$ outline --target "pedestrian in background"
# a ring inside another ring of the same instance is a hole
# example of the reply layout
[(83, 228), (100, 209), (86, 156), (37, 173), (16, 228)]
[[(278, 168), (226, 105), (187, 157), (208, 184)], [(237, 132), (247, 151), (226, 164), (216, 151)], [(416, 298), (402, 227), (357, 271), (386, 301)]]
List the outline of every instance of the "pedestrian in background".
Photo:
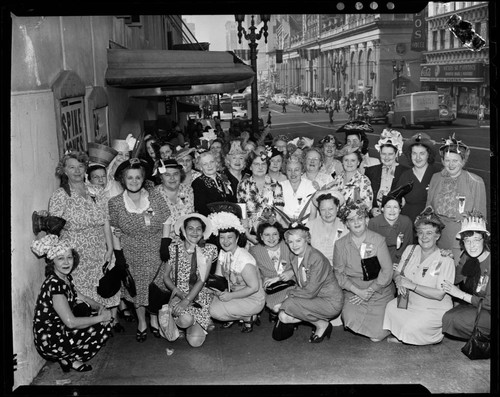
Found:
[(270, 129), (271, 127), (272, 122), (271, 119), (271, 111), (268, 112), (267, 125)]
[(333, 120), (334, 110), (332, 106), (329, 106), (329, 116), (330, 124), (333, 124)]

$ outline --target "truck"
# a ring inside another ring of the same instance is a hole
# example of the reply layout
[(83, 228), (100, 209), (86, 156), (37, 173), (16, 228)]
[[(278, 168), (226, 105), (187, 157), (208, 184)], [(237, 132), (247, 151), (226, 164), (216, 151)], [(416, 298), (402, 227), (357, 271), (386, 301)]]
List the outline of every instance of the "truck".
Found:
[(421, 125), (428, 129), (434, 124), (439, 123), (439, 100), (437, 91), (421, 91), (412, 93), (397, 95), (394, 101), (394, 105), (393, 110), (389, 111), (387, 118), (387, 123), (389, 127), (396, 125), (401, 125), (403, 129), (413, 126)]

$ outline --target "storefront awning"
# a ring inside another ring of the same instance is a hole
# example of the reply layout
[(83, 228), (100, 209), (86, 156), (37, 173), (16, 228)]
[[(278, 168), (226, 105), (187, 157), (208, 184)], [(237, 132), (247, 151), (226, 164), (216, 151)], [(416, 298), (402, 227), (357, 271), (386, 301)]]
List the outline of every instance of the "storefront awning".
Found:
[(137, 96), (157, 96), (207, 94), (214, 93), (232, 92), (246, 88), (252, 83), (255, 73), (251, 67), (245, 64), (231, 52), (207, 51), (155, 50), (142, 50), (108, 49), (108, 67), (106, 71), (105, 78), (107, 85), (134, 90), (128, 95)]

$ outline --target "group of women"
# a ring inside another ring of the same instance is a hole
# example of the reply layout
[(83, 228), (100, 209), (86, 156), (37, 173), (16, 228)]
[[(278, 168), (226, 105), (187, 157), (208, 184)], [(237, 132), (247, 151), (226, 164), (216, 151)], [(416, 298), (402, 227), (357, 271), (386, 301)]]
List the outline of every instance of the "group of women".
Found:
[[(90, 164), (86, 152), (65, 153), (55, 170), (62, 183), (49, 200), (49, 213), (67, 221), (59, 237), (50, 235), (34, 241), (32, 248), (37, 255), (46, 255), (47, 276), (37, 303), (34, 322), (35, 344), (44, 358), (59, 361), (64, 370), (86, 371), (92, 368), (82, 363), (95, 354), (111, 333), (124, 331), (118, 320), (137, 321), (136, 341), (145, 342), (149, 330), (154, 337), (161, 338), (157, 313), (150, 306), (148, 289), (151, 282), (172, 295), (173, 316), (183, 336), (191, 346), (200, 347), (217, 320), (226, 329), (239, 322), (243, 333), (251, 332), (265, 306), (274, 325), (273, 336), (278, 341), (292, 336), (299, 323), (313, 325), (310, 343), (318, 343), (331, 336), (333, 325), (343, 325), (345, 329), (376, 341), (386, 340), (421, 345), (441, 342), (444, 333), (464, 339), (471, 334), (477, 305), (481, 299), (484, 307), (479, 325), (488, 334), (490, 325), (490, 254), (486, 218), (485, 185), (481, 178), (463, 169), (471, 150), (454, 136), (447, 139), (439, 149), (443, 167), (436, 166), (434, 143), (427, 134), (419, 133), (405, 141), (396, 130), (384, 130), (375, 146), (381, 161), (368, 156), (368, 124), (356, 120), (336, 131), (346, 133), (343, 147), (333, 133), (314, 144), (313, 139), (300, 139), (295, 145), (285, 136), (276, 136), (272, 148), (259, 146), (246, 138), (212, 142), (210, 150), (161, 144), (153, 137), (146, 137), (144, 158), (130, 158), (129, 146), (119, 139), (112, 144), (118, 154), (111, 163)], [(129, 268), (136, 287), (134, 292), (122, 287), (112, 298), (104, 298), (96, 292), (105, 262)], [(72, 314), (76, 300), (86, 301), (94, 311), (83, 318)], [(210, 278), (218, 276), (227, 284), (222, 290), (211, 287)], [(397, 158), (404, 152), (411, 168), (400, 165)], [(405, 307), (398, 305), (404, 298), (408, 299)]]

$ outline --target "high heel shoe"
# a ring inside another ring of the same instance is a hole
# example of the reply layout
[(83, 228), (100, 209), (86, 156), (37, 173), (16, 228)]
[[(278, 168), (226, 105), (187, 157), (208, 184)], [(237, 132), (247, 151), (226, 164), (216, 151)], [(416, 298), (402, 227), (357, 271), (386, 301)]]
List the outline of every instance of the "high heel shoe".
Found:
[(269, 314), (269, 322), (273, 322), (274, 323), (276, 322), (278, 318), (278, 314), (274, 313), (270, 311)]
[(59, 364), (61, 368), (64, 373), (68, 373), (71, 369), (72, 366), (71, 363), (64, 361), (59, 361)]
[(241, 330), (242, 333), (249, 333), (253, 331), (253, 326), (254, 324), (258, 326), (261, 324), (260, 319), (258, 315), (253, 315), (251, 318), (251, 320), (247, 322), (243, 322), (243, 326)]
[(324, 331), (322, 336), (319, 336), (315, 334), (312, 335), (309, 340), (310, 343), (321, 343), (326, 336), (328, 340), (329, 339), (330, 339), (333, 327), (330, 322), (328, 325), (328, 326), (325, 331)]
[(159, 338), (161, 337), (159, 329), (150, 325), (150, 330), (153, 335), (155, 338)]
[(135, 321), (135, 317), (131, 314), (129, 309), (127, 308), (122, 310), (120, 309), (117, 310), (118, 314), (119, 317), (123, 319), (127, 322), (133, 322)]
[(77, 372), (87, 372), (92, 370), (92, 366), (87, 364), (81, 364), (80, 366), (76, 367), (73, 366), (73, 363), (71, 363), (64, 361), (59, 361), (59, 363), (63, 372), (67, 373), (71, 370), (73, 370)]
[(147, 338), (147, 329), (140, 331), (137, 328), (136, 337), (136, 341), (140, 343), (144, 342)]
[(232, 327), (234, 323), (234, 321), (226, 321), (228, 322), (224, 322), (221, 326), (222, 328), (227, 329)]

